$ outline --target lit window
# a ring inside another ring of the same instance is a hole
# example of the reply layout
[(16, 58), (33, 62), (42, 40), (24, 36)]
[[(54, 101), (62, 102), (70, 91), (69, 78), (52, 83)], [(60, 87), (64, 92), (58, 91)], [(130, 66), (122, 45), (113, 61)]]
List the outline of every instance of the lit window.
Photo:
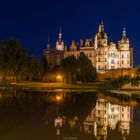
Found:
[(129, 114), (127, 116), (129, 119)]
[(112, 64), (116, 63), (115, 62), (112, 58), (111, 63)]
[(129, 112), (129, 107), (127, 109)]
[(127, 64), (129, 64), (129, 60), (128, 59)]
[(114, 112), (114, 108), (111, 108), (111, 112)]

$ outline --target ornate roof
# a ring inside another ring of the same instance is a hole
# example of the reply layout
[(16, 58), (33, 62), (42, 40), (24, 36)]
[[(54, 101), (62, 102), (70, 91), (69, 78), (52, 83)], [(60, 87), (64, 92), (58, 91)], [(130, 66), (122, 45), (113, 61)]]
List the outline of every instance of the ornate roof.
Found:
[(99, 30), (97, 34), (96, 33), (97, 39), (107, 39), (107, 35), (104, 31), (104, 26), (102, 22), (99, 26)]

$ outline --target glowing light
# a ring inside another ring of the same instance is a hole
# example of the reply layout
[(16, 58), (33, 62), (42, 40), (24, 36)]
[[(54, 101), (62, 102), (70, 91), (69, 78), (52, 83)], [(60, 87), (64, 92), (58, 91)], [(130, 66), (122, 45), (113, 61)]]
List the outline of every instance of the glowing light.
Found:
[(59, 103), (62, 99), (62, 96), (58, 95), (56, 95), (56, 99)]
[(62, 79), (62, 76), (61, 75), (57, 75), (56, 78), (58, 80)]
[(63, 76), (59, 74), (57, 75), (56, 76), (56, 81), (59, 82), (63, 82)]

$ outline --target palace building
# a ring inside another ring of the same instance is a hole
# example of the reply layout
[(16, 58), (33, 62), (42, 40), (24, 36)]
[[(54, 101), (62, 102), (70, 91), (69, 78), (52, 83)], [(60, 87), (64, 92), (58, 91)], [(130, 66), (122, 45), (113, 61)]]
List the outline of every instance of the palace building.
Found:
[[(118, 43), (110, 42), (108, 40), (108, 36), (105, 32), (103, 23), (102, 22), (99, 26), (98, 31), (95, 36), (95, 37), (89, 39), (81, 40), (80, 39), (80, 43), (73, 41), (68, 49), (66, 48), (63, 40), (62, 39), (62, 35), (61, 30), (60, 28), (59, 38), (56, 42), (56, 46), (55, 49), (53, 49), (47, 46), (47, 47), (44, 51), (44, 55), (45, 55), (49, 63), (50, 64), (55, 65), (59, 65), (61, 60), (71, 55), (74, 55), (77, 59), (82, 51), (83, 52), (86, 54), (86, 55), (91, 61), (93, 65), (97, 70), (99, 73), (109, 70), (116, 69), (122, 69), (132, 68), (133, 66), (133, 50), (130, 45), (129, 39), (127, 37), (125, 28), (124, 28), (122, 33), (122, 37)], [(53, 57), (52, 59), (52, 55), (53, 53)], [(53, 64), (52, 62), (53, 60)]]

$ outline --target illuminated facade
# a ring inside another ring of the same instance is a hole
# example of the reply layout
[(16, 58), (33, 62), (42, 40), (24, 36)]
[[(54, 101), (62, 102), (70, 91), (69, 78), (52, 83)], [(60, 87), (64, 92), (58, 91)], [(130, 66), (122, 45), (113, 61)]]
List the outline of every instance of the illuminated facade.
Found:
[(79, 56), (80, 52), (84, 52), (88, 57), (91, 61), (94, 67), (96, 67), (97, 71), (99, 72), (103, 72), (106, 70), (116, 69), (127, 68), (132, 68), (133, 66), (133, 50), (130, 46), (129, 40), (126, 35), (126, 31), (125, 28), (124, 28), (121, 40), (116, 44), (112, 42), (108, 43), (108, 37), (104, 30), (104, 26), (102, 22), (99, 26), (99, 27), (98, 31), (94, 38), (90, 39), (86, 39), (85, 41), (81, 40), (80, 39), (80, 44), (76, 43), (73, 40), (69, 49), (70, 50), (64, 51), (64, 57), (71, 56), (69, 55), (73, 55), (77, 58)]
[(61, 29), (60, 27), (59, 38), (56, 42), (56, 50), (60, 51), (64, 51), (64, 41), (62, 40), (62, 36)]
[(44, 48), (43, 54), (46, 58), (48, 62), (48, 64), (50, 67), (51, 68), (56, 67), (54, 66), (59, 66), (62, 59), (64, 59), (64, 47), (65, 49), (64, 45), (64, 41), (62, 39), (62, 35), (61, 30), (60, 28), (59, 37), (59, 38), (56, 42), (56, 48), (51, 47), (51, 44), (49, 40), (48, 41), (48, 42), (45, 49)]
[(84, 131), (88, 133), (93, 133), (98, 140), (102, 139), (106, 140), (107, 138), (107, 133), (108, 127), (113, 130), (117, 128), (115, 127), (118, 127), (118, 131), (122, 134), (124, 140), (129, 134), (130, 130), (130, 122), (132, 121), (131, 110), (132, 110), (130, 106), (124, 106), (115, 104), (111, 104), (111, 103), (104, 99), (98, 99), (95, 106), (90, 113), (86, 118), (83, 123), (84, 127)]
[(86, 56), (90, 59), (93, 65), (97, 70), (99, 72), (103, 72), (107, 70), (118, 69), (132, 68), (133, 66), (133, 50), (130, 46), (130, 44), (129, 40), (126, 35), (126, 32), (125, 27), (123, 30), (122, 37), (120, 41), (116, 44), (112, 42), (108, 42), (108, 37), (104, 30), (104, 26), (102, 22), (99, 26), (98, 32), (96, 33), (95, 37), (90, 39), (86, 39), (85, 41), (81, 40), (80, 39), (80, 43), (77, 43), (74, 41), (73, 40), (68, 50), (67, 48), (66, 48), (62, 39), (62, 33), (60, 28), (59, 37), (57, 41), (56, 40), (56, 45), (54, 49), (49, 47), (51, 46), (48, 44), (46, 49), (44, 50), (44, 54), (46, 57), (48, 61), (48, 62), (52, 67), (56, 65), (60, 65), (60, 61), (65, 58), (69, 56), (74, 55), (77, 59), (82, 51), (83, 52), (84, 52)]

